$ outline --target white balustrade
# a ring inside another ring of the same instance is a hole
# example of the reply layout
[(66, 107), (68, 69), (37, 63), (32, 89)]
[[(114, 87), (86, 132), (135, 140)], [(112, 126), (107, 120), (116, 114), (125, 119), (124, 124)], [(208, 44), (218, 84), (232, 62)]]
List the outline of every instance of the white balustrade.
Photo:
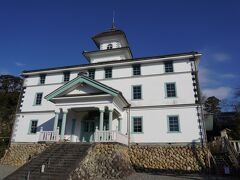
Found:
[(94, 141), (97, 142), (117, 142), (123, 144), (128, 145), (128, 136), (123, 134), (120, 132), (115, 130), (109, 131), (100, 131), (96, 129), (95, 133), (94, 134)]
[(42, 142), (58, 142), (60, 138), (59, 133), (59, 129), (58, 127), (56, 131), (43, 131), (43, 130), (42, 126), (39, 133), (39, 140), (37, 141)]

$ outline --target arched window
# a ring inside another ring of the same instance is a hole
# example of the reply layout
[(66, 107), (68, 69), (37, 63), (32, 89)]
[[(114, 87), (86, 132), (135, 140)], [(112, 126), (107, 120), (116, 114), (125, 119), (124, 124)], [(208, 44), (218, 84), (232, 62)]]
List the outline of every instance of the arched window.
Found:
[(108, 44), (107, 47), (107, 49), (112, 49), (113, 47), (113, 45), (112, 44)]

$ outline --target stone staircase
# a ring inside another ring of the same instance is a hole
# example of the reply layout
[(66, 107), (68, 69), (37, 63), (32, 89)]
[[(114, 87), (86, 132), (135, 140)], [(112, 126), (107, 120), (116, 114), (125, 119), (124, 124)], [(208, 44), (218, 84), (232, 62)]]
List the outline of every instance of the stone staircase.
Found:
[(228, 167), (230, 171), (231, 174), (236, 174), (236, 172), (240, 170), (240, 164), (239, 155), (235, 150), (234, 148), (230, 143), (228, 139), (224, 137), (221, 137), (215, 140), (216, 141), (211, 142), (210, 149), (212, 153), (214, 160), (215, 165), (216, 173), (220, 174), (224, 174), (224, 167)]
[(21, 167), (12, 174), (5, 178), (7, 180), (32, 180), (36, 179), (39, 180), (44, 179), (52, 180), (57, 179), (55, 180), (67, 179), (69, 173), (75, 169), (79, 162), (83, 160), (86, 155), (88, 150), (91, 146), (91, 144), (85, 143), (59, 143), (51, 146), (43, 152), (26, 164)]

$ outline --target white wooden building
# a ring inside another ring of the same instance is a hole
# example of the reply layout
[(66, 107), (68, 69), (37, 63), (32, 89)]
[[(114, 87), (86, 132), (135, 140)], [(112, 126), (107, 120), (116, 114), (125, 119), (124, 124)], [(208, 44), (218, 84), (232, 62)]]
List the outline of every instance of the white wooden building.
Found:
[(21, 99), (17, 113), (11, 140), (14, 143), (49, 141), (61, 141), (82, 142), (117, 141), (123, 143), (181, 143), (204, 142), (205, 137), (201, 106), (199, 101), (198, 66), (201, 54), (196, 52), (183, 53), (139, 58), (134, 58), (129, 47), (126, 35), (123, 31), (113, 28), (105, 32), (97, 34), (92, 38), (98, 49), (95, 51), (83, 51), (83, 55), (89, 62), (88, 64), (23, 71), (24, 83)]

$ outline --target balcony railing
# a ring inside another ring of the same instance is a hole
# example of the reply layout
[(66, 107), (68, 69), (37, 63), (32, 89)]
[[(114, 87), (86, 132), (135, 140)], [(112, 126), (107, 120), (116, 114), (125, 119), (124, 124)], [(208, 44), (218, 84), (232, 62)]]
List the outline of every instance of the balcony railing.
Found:
[(43, 131), (43, 128), (41, 127), (39, 135), (39, 140), (37, 141), (42, 142), (58, 142), (60, 139), (59, 133), (59, 129), (58, 127), (56, 131)]
[(117, 142), (123, 144), (128, 145), (128, 136), (123, 134), (120, 132), (115, 130), (109, 131), (100, 131), (96, 129), (95, 133), (94, 134), (94, 141), (97, 142)]

